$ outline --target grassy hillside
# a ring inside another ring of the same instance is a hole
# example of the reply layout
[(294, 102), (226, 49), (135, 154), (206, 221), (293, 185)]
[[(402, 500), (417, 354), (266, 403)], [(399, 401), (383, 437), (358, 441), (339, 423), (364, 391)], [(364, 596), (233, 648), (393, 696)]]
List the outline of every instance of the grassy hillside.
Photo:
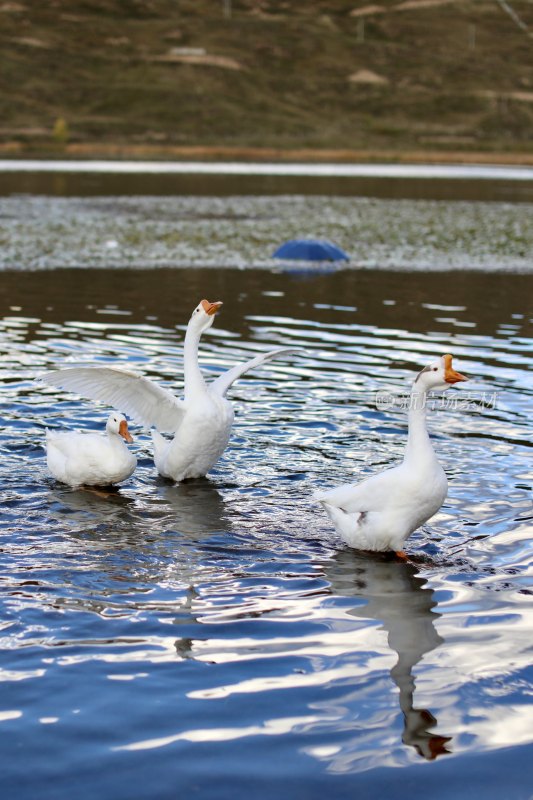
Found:
[(317, 2), (261, 0), (159, 0), (0, 0), (0, 153), (108, 153), (123, 146), (138, 147), (138, 152), (167, 153), (190, 146), (236, 148), (319, 148), (393, 152), (428, 151), (533, 153), (533, 0), (321, 0)]

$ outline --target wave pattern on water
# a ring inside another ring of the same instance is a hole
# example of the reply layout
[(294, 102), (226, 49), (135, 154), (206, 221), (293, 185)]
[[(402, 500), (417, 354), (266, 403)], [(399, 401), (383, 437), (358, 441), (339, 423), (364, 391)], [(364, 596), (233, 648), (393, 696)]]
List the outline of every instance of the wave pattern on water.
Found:
[[(532, 395), (523, 276), (508, 276), (506, 296), (484, 275), (442, 293), (442, 281), (424, 275), (359, 277), (354, 273), (305, 277), (228, 271), (173, 274), (184, 295), (168, 310), (152, 313), (157, 291), (168, 297), (165, 273), (120, 273), (113, 285), (66, 271), (45, 278), (12, 276), (0, 331), (1, 375), (4, 399), (0, 437), (3, 480), (0, 679), (5, 689), (0, 710), (5, 784), (21, 798), (66, 796), (75, 787), (78, 798), (172, 797), (176, 786), (221, 798), (228, 784), (266, 799), (275, 791), (313, 798), (328, 788), (347, 798), (368, 773), (377, 792), (389, 770), (400, 767), (415, 780), (421, 763), (432, 761), (436, 770), (419, 778), (440, 797), (458, 796), (456, 779), (466, 780), (479, 757), (491, 778), (483, 796), (520, 798), (532, 777), (521, 750), (533, 741), (530, 698), (531, 564), (528, 417)], [(140, 468), (118, 492), (72, 491), (47, 477), (42, 446), (45, 426), (99, 429), (106, 417), (105, 409), (34, 382), (39, 373), (62, 364), (123, 363), (179, 391), (181, 386), (183, 326), (205, 283), (229, 304), (200, 346), (202, 365), (214, 374), (256, 352), (280, 345), (300, 345), (306, 352), (264, 366), (238, 383), (231, 392), (238, 414), (230, 446), (208, 479), (175, 486), (155, 476), (147, 433), (134, 429)], [(430, 414), (431, 431), (450, 480), (450, 494), (441, 512), (409, 540), (412, 564), (358, 554), (344, 547), (311, 499), (313, 490), (386, 468), (401, 456), (407, 428), (403, 409), (376, 409), (375, 391), (401, 391), (422, 362), (450, 349), (470, 379), (470, 392), (497, 391), (495, 407), (447, 408)], [(20, 743), (33, 769), (22, 769)], [(522, 764), (509, 787), (507, 769)], [(483, 292), (499, 296), (492, 308)]]

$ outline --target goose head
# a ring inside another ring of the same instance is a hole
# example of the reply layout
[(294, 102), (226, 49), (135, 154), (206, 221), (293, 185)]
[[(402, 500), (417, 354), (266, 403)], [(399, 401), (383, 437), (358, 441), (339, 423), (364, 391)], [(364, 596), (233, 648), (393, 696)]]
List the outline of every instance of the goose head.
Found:
[(222, 305), (222, 301), (211, 302), (205, 299), (203, 299), (194, 310), (188, 325), (188, 330), (193, 330), (199, 334), (201, 334), (210, 328), (213, 323), (215, 314), (217, 313)]
[(133, 442), (133, 438), (129, 432), (126, 418), (121, 414), (117, 412), (112, 412), (109, 417), (106, 424), (106, 431), (110, 434), (114, 434), (122, 437), (125, 441), (129, 443)]
[(458, 382), (467, 380), (467, 378), (452, 368), (452, 355), (445, 354), (422, 369), (415, 379), (415, 388), (421, 391), (442, 391), (447, 389), (452, 385)]

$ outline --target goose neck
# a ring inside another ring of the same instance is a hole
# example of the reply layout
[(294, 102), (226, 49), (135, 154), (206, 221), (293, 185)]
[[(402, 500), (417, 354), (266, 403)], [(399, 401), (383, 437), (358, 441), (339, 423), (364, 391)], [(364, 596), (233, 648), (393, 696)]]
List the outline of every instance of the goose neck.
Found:
[(184, 351), (184, 372), (185, 396), (186, 398), (205, 390), (205, 383), (199, 367), (198, 358), (198, 350), (200, 338), (200, 333), (188, 327), (185, 338)]
[(408, 415), (408, 440), (404, 460), (407, 461), (415, 460), (420, 461), (428, 457), (434, 457), (434, 451), (428, 434), (426, 414), (427, 404), (427, 392), (423, 390), (413, 389), (410, 396)]

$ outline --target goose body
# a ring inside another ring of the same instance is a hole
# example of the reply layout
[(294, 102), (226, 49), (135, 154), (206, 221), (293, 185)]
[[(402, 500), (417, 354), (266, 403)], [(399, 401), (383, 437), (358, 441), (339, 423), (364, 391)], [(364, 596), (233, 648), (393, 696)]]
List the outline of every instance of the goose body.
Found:
[[(205, 382), (198, 363), (198, 350), (201, 334), (210, 327), (222, 303), (202, 300), (193, 313), (187, 327), (184, 348), (184, 397), (180, 399), (150, 380), (127, 370), (111, 367), (86, 367), (57, 370), (40, 377), (44, 382), (113, 405), (119, 405), (134, 419), (144, 425), (155, 428), (152, 432), (155, 464), (160, 474), (177, 482), (206, 475), (224, 451), (229, 441), (234, 418), (233, 406), (226, 398), (226, 393), (235, 381), (248, 371), (282, 354), (293, 352), (294, 348), (280, 348), (260, 355), (223, 373), (209, 384)], [(171, 434), (171, 439), (164, 437), (164, 433)]]
[(428, 434), (426, 420), (426, 401), (428, 391), (446, 389), (452, 384), (467, 379), (451, 367), (451, 355), (446, 355), (421, 370), (414, 383), (409, 404), (409, 429), (407, 445), (403, 461), (397, 466), (375, 475), (358, 484), (347, 484), (328, 491), (315, 493), (315, 497), (323, 506), (338, 532), (348, 545), (357, 549), (371, 551), (383, 551), (392, 550), (403, 557), (403, 545), (409, 535), (438, 511), (446, 497), (448, 485), (445, 473), (437, 458)]
[(128, 431), (126, 418), (114, 411), (110, 416), (107, 422), (105, 434), (78, 432), (57, 432), (46, 429), (46, 447), (47, 463), (50, 473), (59, 481), (74, 487), (85, 485), (92, 486), (107, 486), (122, 482), (131, 476), (135, 469), (137, 461), (135, 456), (128, 449), (124, 441), (134, 441)]
[(178, 481), (205, 476), (222, 455), (228, 444), (234, 419), (234, 413), (232, 405), (227, 399), (211, 392), (206, 393), (190, 406), (182, 423), (170, 441), (156, 430), (152, 430), (152, 438), (154, 450), (154, 462), (159, 473), (163, 476)]

